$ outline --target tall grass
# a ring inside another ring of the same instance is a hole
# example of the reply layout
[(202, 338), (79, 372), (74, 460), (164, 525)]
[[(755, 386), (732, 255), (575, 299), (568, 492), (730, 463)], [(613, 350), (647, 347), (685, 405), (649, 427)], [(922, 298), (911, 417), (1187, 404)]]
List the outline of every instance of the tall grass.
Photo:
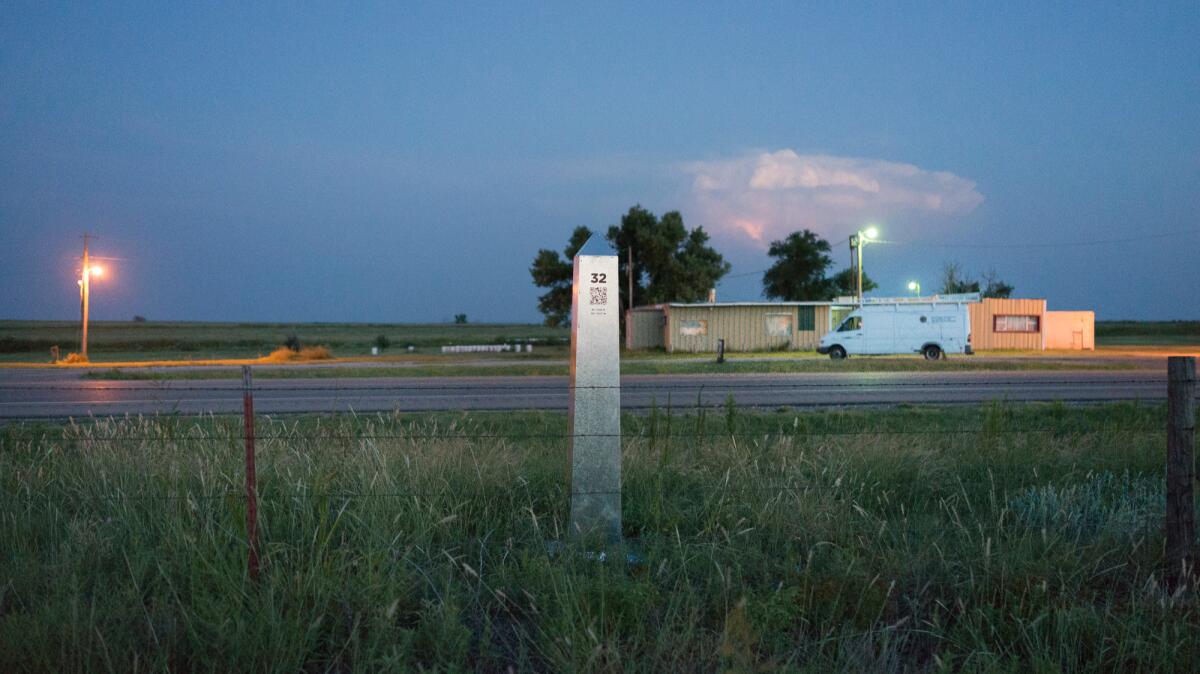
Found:
[(561, 539), (569, 497), (565, 418), (554, 413), (383, 415), (259, 419), (260, 538), (266, 565), (258, 584), (246, 577), (241, 426), (236, 419), (213, 417), (128, 418), (57, 425), (11, 425), (0, 428), (0, 669), (375, 670), (379, 669), (652, 671), (1179, 670), (1200, 669), (1198, 603), (1192, 591), (1170, 592), (1162, 583), (1162, 407), (1137, 406), (990, 405), (982, 408), (755, 414), (728, 405), (721, 414), (685, 415), (668, 403), (624, 422), (624, 526), (636, 563), (612, 555), (603, 563), (569, 548), (552, 553), (546, 541)]

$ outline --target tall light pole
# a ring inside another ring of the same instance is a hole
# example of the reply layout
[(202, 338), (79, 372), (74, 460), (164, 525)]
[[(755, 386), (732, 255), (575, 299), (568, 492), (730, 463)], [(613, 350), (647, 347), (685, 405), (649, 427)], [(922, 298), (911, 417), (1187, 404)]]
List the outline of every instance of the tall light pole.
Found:
[(87, 361), (88, 353), (88, 334), (90, 291), (90, 277), (95, 276), (101, 276), (103, 272), (102, 267), (91, 265), (89, 251), (89, 236), (86, 232), (83, 236), (84, 244), (80, 279), (77, 281), (80, 288), (81, 314), (81, 333), (80, 354), (83, 359)]
[(917, 297), (921, 297), (920, 283), (917, 281), (910, 281), (907, 286), (909, 290), (913, 291)]
[(858, 303), (861, 305), (863, 300), (863, 290), (862, 286), (863, 278), (863, 256), (862, 249), (868, 241), (875, 239), (878, 235), (878, 231), (876, 227), (872, 226), (864, 230), (860, 230), (854, 235), (850, 237), (851, 244), (856, 250), (857, 269), (856, 280), (856, 294)]
[(90, 287), (89, 278), (91, 274), (89, 262), (89, 234), (83, 234), (84, 246), (82, 261), (80, 284), (81, 292), (81, 356), (85, 361), (88, 356), (88, 333), (89, 311), (89, 291)]

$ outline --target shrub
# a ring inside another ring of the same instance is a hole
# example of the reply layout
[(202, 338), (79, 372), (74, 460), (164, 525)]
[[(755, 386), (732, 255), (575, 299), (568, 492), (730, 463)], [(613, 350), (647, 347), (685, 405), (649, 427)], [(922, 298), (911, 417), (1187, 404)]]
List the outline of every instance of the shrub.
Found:
[(375, 337), (374, 341), (374, 345), (381, 351), (385, 350), (390, 347), (391, 343), (385, 334), (380, 334)]
[(260, 359), (265, 362), (300, 362), (322, 360), (327, 360), (332, 358), (332, 354), (328, 348), (324, 346), (317, 346), (315, 347), (305, 347), (298, 350), (293, 350), (287, 347), (282, 347), (277, 349), (267, 356)]
[(1154, 527), (1156, 514), (1162, 512), (1165, 507), (1165, 498), (1161, 479), (1132, 476), (1127, 472), (1118, 477), (1107, 471), (1090, 474), (1087, 481), (1067, 486), (1047, 485), (1029, 487), (1008, 499), (1008, 508), (1022, 525), (1038, 529), (1053, 529), (1084, 538), (1094, 537), (1102, 533), (1130, 537), (1143, 535)]
[(454, 316), (454, 324), (468, 324), (467, 316), (465, 313), (461, 313)]
[(84, 364), (89, 362), (88, 358), (78, 353), (69, 353), (66, 357), (59, 361), (59, 362), (67, 364)]
[(284, 343), (284, 347), (289, 350), (295, 352), (299, 352), (302, 348), (300, 340), (297, 335), (293, 334), (286, 337)]

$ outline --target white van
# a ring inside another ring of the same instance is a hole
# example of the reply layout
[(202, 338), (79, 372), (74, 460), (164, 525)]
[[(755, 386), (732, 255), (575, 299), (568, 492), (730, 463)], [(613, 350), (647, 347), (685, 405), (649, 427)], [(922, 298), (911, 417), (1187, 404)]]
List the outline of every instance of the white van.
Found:
[(965, 294), (926, 298), (875, 299), (866, 300), (830, 332), (821, 338), (817, 351), (837, 361), (851, 355), (873, 355), (919, 353), (929, 360), (937, 360), (949, 353), (972, 354), (968, 305), (980, 300), (977, 294)]

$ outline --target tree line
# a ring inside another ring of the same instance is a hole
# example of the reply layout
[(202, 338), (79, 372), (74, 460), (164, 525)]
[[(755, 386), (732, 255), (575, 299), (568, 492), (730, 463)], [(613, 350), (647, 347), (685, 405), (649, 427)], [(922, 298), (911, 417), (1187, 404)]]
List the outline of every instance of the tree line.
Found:
[[(637, 204), (622, 216), (619, 223), (608, 227), (604, 237), (617, 253), (621, 278), (618, 284), (621, 309), (629, 308), (630, 253), (632, 248), (633, 298), (637, 305), (677, 302), (703, 302), (719, 281), (729, 273), (731, 266), (709, 243), (709, 236), (701, 226), (688, 230), (679, 211), (669, 211), (660, 217)], [(762, 275), (762, 294), (768, 299), (783, 301), (827, 300), (856, 294), (856, 279), (853, 267), (830, 273), (833, 266), (830, 242), (805, 228), (769, 244), (768, 255), (774, 262)], [(539, 249), (529, 270), (535, 285), (547, 291), (538, 298), (538, 307), (548, 326), (566, 326), (570, 320), (573, 257), (594, 233), (586, 226), (575, 227), (562, 253), (549, 249)], [(985, 297), (1010, 297), (1013, 287), (999, 279), (994, 271), (987, 271), (980, 280), (969, 277), (958, 263), (945, 263), (940, 293), (980, 292)], [(863, 292), (875, 289), (879, 286), (864, 273)]]

